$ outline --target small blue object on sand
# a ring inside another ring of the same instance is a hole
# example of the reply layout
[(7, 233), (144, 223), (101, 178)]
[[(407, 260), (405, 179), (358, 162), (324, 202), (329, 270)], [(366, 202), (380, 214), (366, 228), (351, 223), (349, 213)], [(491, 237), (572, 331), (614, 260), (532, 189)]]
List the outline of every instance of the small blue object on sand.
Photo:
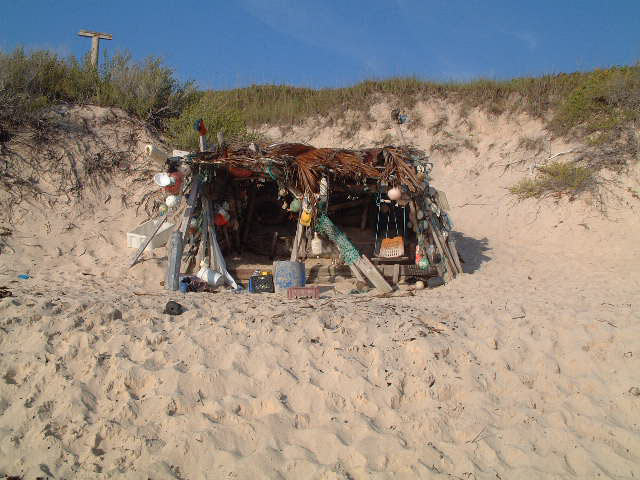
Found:
[(18, 278), (25, 280), (32, 278), (29, 275), (25, 274), (21, 274), (17, 276), (19, 277)]

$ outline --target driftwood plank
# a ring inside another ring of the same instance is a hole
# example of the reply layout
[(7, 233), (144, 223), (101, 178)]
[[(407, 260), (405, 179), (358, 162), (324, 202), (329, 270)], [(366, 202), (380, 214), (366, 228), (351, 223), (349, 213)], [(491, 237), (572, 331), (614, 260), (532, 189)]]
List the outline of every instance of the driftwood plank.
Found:
[(400, 275), (400, 265), (396, 263), (396, 264), (393, 265), (393, 276), (392, 283), (396, 285), (398, 284)]
[(336, 204), (330, 205), (327, 209), (328, 212), (333, 212), (344, 209), (348, 208), (352, 208), (357, 206), (364, 205), (368, 204), (371, 200), (367, 198), (361, 198), (363, 199), (358, 199)]
[(378, 270), (370, 261), (365, 255), (362, 255), (360, 259), (355, 263), (356, 267), (361, 270), (363, 274), (367, 277), (376, 288), (382, 292), (390, 292), (394, 290)]
[(184, 212), (182, 216), (180, 230), (183, 242), (184, 243), (186, 233), (189, 227), (189, 224), (195, 210), (196, 204), (199, 197), (200, 189), (200, 181), (197, 175), (193, 182), (187, 205), (187, 207)]
[(356, 280), (365, 284), (367, 284), (367, 282), (361, 271), (354, 265), (349, 265), (352, 274)]
[(459, 273), (463, 273), (463, 269), (462, 266), (457, 249), (455, 241), (452, 239), (450, 233), (447, 239), (447, 242), (452, 259), (453, 257), (454, 263), (455, 263)]
[(429, 215), (428, 226), (431, 234), (434, 239), (437, 248), (444, 261), (446, 268), (446, 272), (443, 272), (443, 277), (446, 282), (450, 281), (455, 275), (456, 270), (452, 260), (451, 259), (441, 234), (438, 229), (434, 227), (431, 217)]

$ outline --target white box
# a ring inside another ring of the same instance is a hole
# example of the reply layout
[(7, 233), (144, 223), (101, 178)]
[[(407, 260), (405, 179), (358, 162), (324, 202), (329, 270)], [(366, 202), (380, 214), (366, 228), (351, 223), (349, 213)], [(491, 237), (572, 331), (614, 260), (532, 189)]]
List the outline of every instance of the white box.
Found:
[[(127, 233), (127, 244), (129, 248), (139, 248), (149, 236), (153, 233), (159, 222), (163, 222), (161, 218), (156, 220), (150, 220), (143, 223), (131, 231)], [(165, 246), (168, 240), (172, 227), (175, 225), (166, 221), (160, 228), (158, 232), (145, 249), (145, 251)]]

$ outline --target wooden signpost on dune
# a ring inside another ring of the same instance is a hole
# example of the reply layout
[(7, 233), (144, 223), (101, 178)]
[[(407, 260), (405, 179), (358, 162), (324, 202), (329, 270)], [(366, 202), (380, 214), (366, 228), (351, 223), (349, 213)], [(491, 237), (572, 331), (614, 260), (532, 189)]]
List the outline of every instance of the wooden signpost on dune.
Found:
[(89, 37), (92, 39), (91, 54), (91, 62), (94, 68), (97, 68), (98, 64), (99, 56), (99, 42), (101, 39), (106, 40), (112, 40), (112, 35), (110, 34), (85, 30), (80, 30), (77, 35), (82, 36)]

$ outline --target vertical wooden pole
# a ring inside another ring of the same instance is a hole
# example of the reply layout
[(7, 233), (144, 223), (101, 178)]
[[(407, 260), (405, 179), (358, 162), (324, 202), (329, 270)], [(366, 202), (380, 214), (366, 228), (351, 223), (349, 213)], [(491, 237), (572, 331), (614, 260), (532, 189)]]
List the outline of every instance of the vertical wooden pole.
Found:
[(363, 231), (366, 229), (368, 222), (368, 218), (370, 206), (370, 201), (367, 201), (364, 206), (363, 209), (360, 226), (361, 231)]
[(242, 238), (242, 243), (246, 243), (251, 227), (251, 222), (253, 217), (255, 206), (255, 201), (256, 193), (257, 189), (255, 183), (252, 182), (249, 192), (249, 195), (247, 207), (247, 215), (245, 219), (245, 224), (243, 225)]
[(81, 36), (90, 37), (92, 41), (91, 48), (91, 62), (93, 67), (96, 68), (98, 67), (99, 53), (99, 43), (101, 39), (106, 40), (111, 40), (113, 35), (104, 33), (84, 30), (80, 30), (77, 35)]
[(200, 193), (200, 181), (196, 174), (194, 179), (192, 185), (187, 207), (184, 212), (182, 218), (180, 228), (180, 232), (184, 241), (189, 225), (191, 218), (194, 214), (199, 197)]
[(97, 68), (99, 57), (99, 40), (100, 40), (98, 36), (95, 36), (91, 37), (92, 42), (91, 51), (91, 59), (92, 65), (96, 68)]
[[(290, 261), (293, 262), (297, 261), (298, 257), (298, 251), (300, 247), (300, 243), (304, 232), (305, 227), (300, 223), (300, 217), (297, 223), (297, 228), (296, 233), (293, 244), (290, 259)], [(301, 209), (300, 215), (302, 215), (303, 210)]]
[(211, 220), (210, 213), (207, 207), (207, 203), (203, 195), (201, 198), (201, 209), (203, 213), (203, 220), (201, 240), (201, 247), (203, 254), (203, 260), (205, 259), (209, 260), (207, 262), (211, 268), (213, 260), (211, 256), (209, 244), (210, 244), (209, 235), (208, 236), (209, 228), (209, 223)]

